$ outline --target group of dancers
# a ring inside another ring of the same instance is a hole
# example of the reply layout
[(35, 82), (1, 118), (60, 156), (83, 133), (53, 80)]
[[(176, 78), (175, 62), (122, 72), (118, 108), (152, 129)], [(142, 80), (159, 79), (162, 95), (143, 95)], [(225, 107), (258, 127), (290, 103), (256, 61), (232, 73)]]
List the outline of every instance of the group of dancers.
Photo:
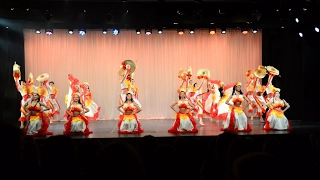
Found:
[[(247, 107), (252, 119), (256, 108), (256, 115), (260, 116), (260, 121), (265, 123), (263, 130), (291, 130), (290, 124), (284, 113), (290, 106), (285, 100), (280, 98), (280, 89), (273, 86), (272, 81), (273, 77), (279, 75), (279, 71), (271, 66), (260, 66), (255, 70), (249, 70), (246, 72), (247, 82), (245, 86), (247, 91), (244, 95), (241, 90), (242, 86), (241, 82), (230, 83), (226, 85), (220, 80), (214, 80), (210, 79), (210, 71), (207, 69), (199, 69), (197, 72), (197, 78), (201, 83), (192, 83), (192, 71), (191, 67), (187, 70), (180, 70), (178, 74), (181, 84), (178, 90), (179, 99), (170, 106), (176, 112), (174, 124), (167, 132), (174, 133), (182, 132), (198, 133), (197, 124), (194, 117), (197, 117), (201, 126), (204, 126), (203, 119), (205, 115), (211, 119), (215, 119), (216, 122), (223, 121), (222, 131), (247, 132), (252, 130), (245, 112), (244, 111)], [(32, 73), (30, 73), (27, 81), (21, 81), (20, 66), (15, 63), (13, 67), (13, 76), (18, 90), (22, 96), (21, 105), (20, 128), (25, 130), (26, 135), (35, 136), (53, 134), (47, 130), (51, 121), (55, 121), (55, 115), (60, 114), (60, 106), (56, 99), (58, 91), (54, 86), (54, 82), (49, 80), (49, 75), (45, 73), (37, 77), (39, 85), (35, 87)], [(80, 84), (78, 79), (69, 74), (68, 76), (69, 84), (69, 92), (66, 96), (65, 101), (67, 108), (64, 117), (67, 121), (64, 125), (65, 129), (63, 133), (67, 135), (78, 134), (91, 134), (89, 127), (89, 120), (98, 120), (100, 107), (93, 101), (88, 82)], [(119, 98), (119, 104), (118, 109), (120, 113), (118, 123), (118, 133), (122, 134), (141, 133), (144, 131), (138, 118), (137, 114), (143, 109), (138, 99), (138, 89), (134, 84), (134, 72), (136, 68), (135, 63), (131, 60), (126, 60), (121, 63), (119, 72), (121, 92)], [(261, 85), (260, 80), (266, 76), (267, 73), (269, 77), (266, 85)], [(261, 117), (266, 113), (266, 121)], [(205, 83), (207, 88), (203, 90)], [(26, 127), (23, 125), (27, 122)], [(178, 105), (178, 109), (174, 108)]]

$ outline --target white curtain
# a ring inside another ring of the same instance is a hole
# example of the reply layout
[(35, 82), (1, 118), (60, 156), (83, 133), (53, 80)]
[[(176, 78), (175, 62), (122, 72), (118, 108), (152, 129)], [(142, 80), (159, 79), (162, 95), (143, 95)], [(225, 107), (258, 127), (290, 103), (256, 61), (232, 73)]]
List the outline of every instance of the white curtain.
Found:
[(120, 30), (120, 34), (116, 36), (109, 33), (104, 35), (101, 30), (88, 30), (83, 37), (76, 33), (69, 35), (67, 29), (54, 29), (51, 36), (45, 34), (43, 30), (41, 34), (36, 34), (34, 29), (24, 29), (25, 47), (25, 62), (26, 78), (31, 71), (35, 77), (46, 72), (50, 75), (49, 80), (54, 82), (59, 91), (58, 98), (61, 108), (59, 119), (62, 119), (67, 106), (64, 102), (69, 86), (67, 75), (71, 74), (80, 80), (80, 83), (88, 82), (93, 95), (93, 99), (101, 108), (99, 120), (106, 120), (117, 119), (119, 115), (117, 108), (119, 100), (120, 88), (119, 78), (117, 74), (122, 61), (129, 59), (134, 61), (138, 67), (134, 73), (135, 84), (139, 89), (139, 100), (142, 105), (142, 110), (137, 117), (141, 119), (173, 118), (174, 113), (169, 106), (178, 99), (177, 90), (181, 82), (178, 78), (178, 70), (187, 69), (191, 66), (193, 73), (193, 82), (200, 82), (196, 77), (197, 69), (204, 68), (209, 69), (211, 73), (211, 79), (220, 80), (227, 84), (239, 81), (243, 84), (242, 91), (246, 92), (244, 86), (246, 82), (245, 72), (250, 69), (254, 71), (262, 62), (262, 32), (243, 34), (237, 29), (227, 29), (226, 35), (219, 32), (211, 36), (207, 30), (196, 30), (194, 34), (185, 33), (184, 35), (178, 35), (176, 30), (166, 30), (160, 35), (156, 33), (149, 35), (142, 34), (137, 35), (135, 30)]

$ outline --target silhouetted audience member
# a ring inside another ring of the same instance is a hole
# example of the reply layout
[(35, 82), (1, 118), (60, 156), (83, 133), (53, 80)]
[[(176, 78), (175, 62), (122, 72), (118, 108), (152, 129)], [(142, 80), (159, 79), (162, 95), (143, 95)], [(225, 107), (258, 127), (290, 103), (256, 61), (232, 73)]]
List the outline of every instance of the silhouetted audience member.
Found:
[(227, 155), (230, 145), (238, 136), (237, 134), (230, 132), (222, 132), (224, 133), (218, 135), (216, 139), (215, 154), (215, 155), (214, 159), (209, 159), (203, 163), (202, 167), (200, 171), (200, 178), (204, 180), (210, 180), (214, 178), (216, 180), (225, 180), (227, 171), (226, 172), (227, 166)]
[(28, 171), (38, 171), (40, 167), (40, 156), (38, 146), (32, 136), (26, 136), (22, 138), (23, 148), (23, 160), (24, 168), (28, 169)]
[(252, 153), (241, 156), (235, 160), (232, 166), (231, 177), (230, 175), (230, 180), (258, 180), (256, 179), (263, 180), (282, 180), (287, 179), (287, 173), (284, 169), (281, 160), (270, 154), (265, 152), (256, 152)]
[(280, 141), (278, 139), (274, 138), (268, 138), (266, 139), (265, 140), (265, 141), (263, 145), (263, 152), (266, 152), (271, 154), (275, 156), (276, 157), (281, 158), (281, 156), (283, 152)]
[(152, 167), (154, 163), (156, 154), (156, 150), (158, 149), (159, 144), (157, 138), (153, 137), (155, 136), (148, 135), (141, 138), (141, 142), (136, 146), (136, 149), (144, 165), (147, 177), (152, 177)]
[[(40, 149), (41, 159), (41, 167), (42, 177), (49, 177), (52, 179), (58, 179), (62, 178), (67, 179), (69, 178), (76, 179), (80, 178), (81, 173), (80, 172), (79, 167), (77, 163), (76, 156), (76, 147), (73, 140), (70, 136), (58, 135), (56, 136), (52, 136), (46, 139), (45, 140), (43, 145)], [(52, 170), (57, 170), (57, 173), (53, 173)]]
[(76, 155), (78, 167), (80, 171), (82, 177), (84, 177), (84, 179), (87, 179), (91, 177), (93, 172), (94, 172), (94, 169), (92, 165), (95, 163), (94, 160), (98, 151), (103, 147), (103, 144), (97, 139), (84, 139), (86, 140), (82, 140), (77, 146), (77, 157)]
[(1, 162), (0, 174), (2, 178), (8, 178), (13, 179), (20, 178), (24, 177), (25, 173), (26, 173), (22, 162), (22, 143), (21, 139), (23, 134), (21, 130), (17, 127), (15, 125), (3, 122), (1, 122), (0, 125), (0, 142), (1, 146), (0, 151), (0, 164)]
[(98, 151), (95, 161), (94, 165), (95, 170), (90, 179), (113, 179), (122, 180), (135, 179), (144, 180), (146, 179), (144, 167), (142, 162), (138, 154), (134, 148), (129, 144), (124, 141), (116, 140), (113, 142), (111, 142), (105, 145)]

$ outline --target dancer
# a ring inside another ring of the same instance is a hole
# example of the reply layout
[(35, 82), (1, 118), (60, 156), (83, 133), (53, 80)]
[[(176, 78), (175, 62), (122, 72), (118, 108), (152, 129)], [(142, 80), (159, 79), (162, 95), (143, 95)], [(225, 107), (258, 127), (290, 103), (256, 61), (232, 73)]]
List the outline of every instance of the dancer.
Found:
[(85, 107), (89, 109), (90, 110), (86, 113), (85, 114), (89, 121), (90, 120), (97, 120), (99, 116), (99, 114), (101, 107), (98, 106), (92, 99), (92, 93), (90, 92), (89, 83), (85, 82), (84, 83), (80, 85), (80, 87), (82, 90), (82, 97), (84, 104)]
[(257, 104), (257, 115), (259, 116), (260, 122), (264, 122), (262, 115), (266, 112), (267, 106), (267, 105), (263, 96), (264, 93), (266, 89), (266, 86), (268, 86), (268, 84), (265, 86), (261, 85), (260, 83), (260, 79), (264, 78), (267, 73), (265, 68), (263, 66), (259, 66), (259, 67), (255, 72), (254, 70), (254, 74), (256, 77), (254, 81), (254, 87), (255, 91), (254, 96), (255, 101)]
[(254, 74), (253, 75), (253, 71), (249, 70), (246, 72), (246, 76), (248, 80), (247, 81), (246, 88), (247, 92), (245, 96), (253, 103), (251, 104), (249, 104), (248, 114), (249, 112), (251, 115), (250, 121), (251, 120), (253, 120), (254, 114), (254, 110), (252, 109), (256, 108), (255, 109), (257, 108), (257, 104), (255, 100), (254, 95), (255, 90), (254, 85), (256, 78)]
[(13, 76), (15, 83), (16, 87), (18, 91), (21, 95), (22, 98), (20, 102), (20, 112), (21, 112), (19, 120), (20, 122), (20, 129), (23, 129), (24, 127), (24, 123), (26, 120), (26, 111), (24, 110), (24, 106), (27, 101), (31, 99), (31, 97), (28, 92), (27, 90), (26, 82), (21, 80), (21, 74), (20, 67), (15, 61), (15, 64), (13, 66)]
[(272, 98), (273, 100), (274, 94), (277, 91), (281, 92), (280, 91), (280, 89), (273, 86), (272, 81), (275, 76), (279, 75), (279, 70), (278, 70), (275, 68), (271, 66), (267, 66), (266, 68), (268, 72), (268, 82), (266, 88), (266, 93), (267, 93), (265, 97), (266, 104), (267, 103), (269, 103)]
[(206, 125), (203, 122), (203, 107), (202, 98), (203, 98), (202, 96), (204, 93), (203, 89), (201, 87), (197, 87), (196, 84), (198, 83), (194, 83), (193, 87), (194, 87), (196, 91), (194, 95), (193, 96), (190, 101), (195, 104), (195, 110), (193, 111), (197, 112), (197, 116), (199, 120), (199, 124), (203, 126), (204, 125)]
[(229, 105), (226, 104), (226, 100), (229, 98), (233, 91), (233, 87), (237, 84), (235, 83), (230, 83), (232, 84), (225, 85), (221, 91), (220, 89), (220, 97), (221, 97), (218, 103), (217, 109), (218, 111), (216, 118), (216, 120), (222, 120), (224, 123), (226, 119), (229, 111)]
[[(132, 77), (136, 67), (135, 63), (131, 60), (126, 60), (121, 63), (121, 65), (120, 69), (118, 73), (118, 74), (120, 78), (120, 82), (121, 92), (119, 99), (119, 105), (123, 104), (126, 98), (127, 93), (129, 93), (130, 92), (132, 94), (136, 92), (133, 92), (138, 90), (139, 89), (134, 89), (135, 86), (132, 83)], [(137, 99), (133, 97), (133, 101), (141, 108), (141, 104)], [(137, 95), (137, 91), (136, 94), (137, 98), (138, 97)]]
[[(204, 105), (204, 112), (205, 112), (207, 116), (209, 116), (211, 121), (213, 121), (212, 118), (216, 118), (216, 117), (218, 113), (217, 109), (218, 103), (220, 99), (220, 94), (219, 89), (221, 81), (219, 80), (214, 80), (208, 79), (208, 82), (210, 82), (211, 86), (210, 85), (211, 89), (205, 94), (204, 95), (203, 101)], [(217, 119), (216, 122), (218, 123)]]
[[(175, 119), (173, 126), (167, 131), (171, 133), (176, 133), (180, 132), (184, 133), (185, 132), (197, 133), (198, 131), (197, 126), (196, 128), (196, 123), (190, 111), (194, 110), (194, 106), (192, 102), (186, 98), (186, 89), (182, 88), (181, 88), (179, 92), (179, 100), (171, 105), (170, 107), (176, 112)], [(177, 110), (173, 107), (176, 105), (178, 105), (179, 110)], [(191, 106), (191, 110), (190, 108)]]
[[(266, 123), (264, 126), (263, 130), (292, 130), (292, 129), (288, 120), (284, 114), (285, 111), (290, 108), (290, 106), (285, 100), (280, 98), (280, 91), (276, 91), (274, 94), (274, 98), (269, 101), (268, 105), (270, 108), (266, 116)], [(285, 107), (285, 109), (281, 109)]]
[(118, 123), (118, 133), (122, 134), (141, 133), (144, 131), (141, 127), (141, 125), (138, 119), (136, 114), (140, 112), (141, 110), (141, 108), (133, 101), (133, 97), (131, 93), (127, 93), (126, 96), (126, 98), (123, 104), (122, 104), (117, 108), (121, 113)]
[(40, 101), (40, 96), (37, 92), (32, 94), (32, 99), (25, 104), (24, 108), (26, 112), (26, 116), (28, 121), (28, 125), (26, 127), (25, 131), (26, 135), (35, 136), (52, 135), (53, 133), (52, 132), (48, 132), (48, 128), (50, 123), (48, 116), (45, 112), (45, 111), (50, 110), (50, 107)]
[(55, 121), (56, 121), (56, 120), (55, 116), (60, 114), (60, 106), (56, 98), (57, 98), (58, 90), (55, 86), (54, 88), (54, 82), (52, 81), (50, 81), (49, 84), (45, 84), (47, 85), (48, 92), (49, 94), (48, 99), (47, 103), (48, 101), (50, 108), (51, 106), (52, 111), (49, 117), (50, 117), (50, 122)]
[[(74, 95), (77, 94), (80, 96), (80, 101), (83, 105), (85, 100), (81, 99), (82, 95), (79, 83), (79, 80), (71, 75), (73, 74), (68, 74), (69, 87), (68, 94), (66, 94), (65, 98), (65, 102), (67, 105), (67, 109), (68, 109), (73, 101)], [(64, 116), (64, 120), (67, 121), (68, 121), (68, 113), (65, 113)]]
[[(247, 132), (252, 130), (251, 126), (248, 123), (247, 118), (243, 110), (242, 104), (245, 99), (249, 104), (251, 103), (249, 99), (247, 97), (243, 96), (241, 89), (242, 84), (239, 82), (233, 87), (233, 91), (231, 96), (226, 100), (226, 104), (230, 106), (230, 109), (223, 127), (221, 130), (226, 131), (243, 132)], [(231, 99), (232, 103), (229, 102)]]
[(80, 102), (80, 93), (75, 93), (72, 100), (71, 104), (66, 111), (66, 112), (68, 115), (68, 121), (64, 124), (65, 130), (63, 133), (63, 134), (68, 135), (73, 135), (80, 134), (87, 135), (92, 133), (93, 132), (89, 130), (88, 125), (89, 123), (87, 117), (84, 115), (89, 112), (89, 109)]

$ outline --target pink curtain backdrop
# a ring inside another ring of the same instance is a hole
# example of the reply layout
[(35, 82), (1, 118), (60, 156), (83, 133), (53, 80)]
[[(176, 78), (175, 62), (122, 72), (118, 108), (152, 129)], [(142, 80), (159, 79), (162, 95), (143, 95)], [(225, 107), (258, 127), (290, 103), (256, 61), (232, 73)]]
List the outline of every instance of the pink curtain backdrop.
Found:
[[(41, 34), (36, 34), (34, 29), (24, 29), (25, 44), (25, 62), (26, 78), (31, 71), (35, 79), (39, 75), (47, 72), (50, 76), (49, 80), (54, 82), (59, 91), (58, 98), (61, 108), (59, 119), (62, 119), (67, 106), (65, 102), (65, 96), (68, 92), (69, 84), (67, 77), (69, 73), (79, 79), (81, 83), (88, 82), (93, 95), (93, 99), (101, 108), (99, 120), (113, 120), (118, 118), (119, 114), (117, 109), (120, 91), (119, 78), (117, 74), (122, 61), (129, 59), (134, 61), (138, 67), (134, 73), (135, 84), (139, 89), (139, 100), (142, 105), (142, 111), (137, 115), (141, 119), (161, 119), (174, 117), (174, 112), (169, 106), (178, 99), (177, 90), (181, 82), (178, 78), (178, 70), (183, 69), (188, 69), (191, 65), (193, 73), (193, 82), (200, 82), (196, 77), (197, 70), (201, 68), (210, 69), (211, 79), (220, 80), (227, 84), (239, 81), (243, 84), (242, 90), (245, 94), (246, 71), (256, 69), (262, 62), (262, 31), (255, 34), (250, 32), (244, 36), (238, 29), (227, 29), (226, 35), (219, 32), (211, 36), (207, 30), (196, 30), (194, 34), (185, 33), (184, 35), (178, 35), (176, 30), (166, 30), (160, 35), (155, 32), (150, 35), (141, 34), (137, 35), (135, 30), (121, 30), (119, 35), (115, 36), (109, 32), (105, 35), (99, 30), (88, 30), (84, 36), (80, 36), (76, 31), (73, 35), (68, 34), (68, 29), (54, 29), (52, 36), (46, 35), (43, 29)], [(206, 85), (202, 88), (206, 90)]]

